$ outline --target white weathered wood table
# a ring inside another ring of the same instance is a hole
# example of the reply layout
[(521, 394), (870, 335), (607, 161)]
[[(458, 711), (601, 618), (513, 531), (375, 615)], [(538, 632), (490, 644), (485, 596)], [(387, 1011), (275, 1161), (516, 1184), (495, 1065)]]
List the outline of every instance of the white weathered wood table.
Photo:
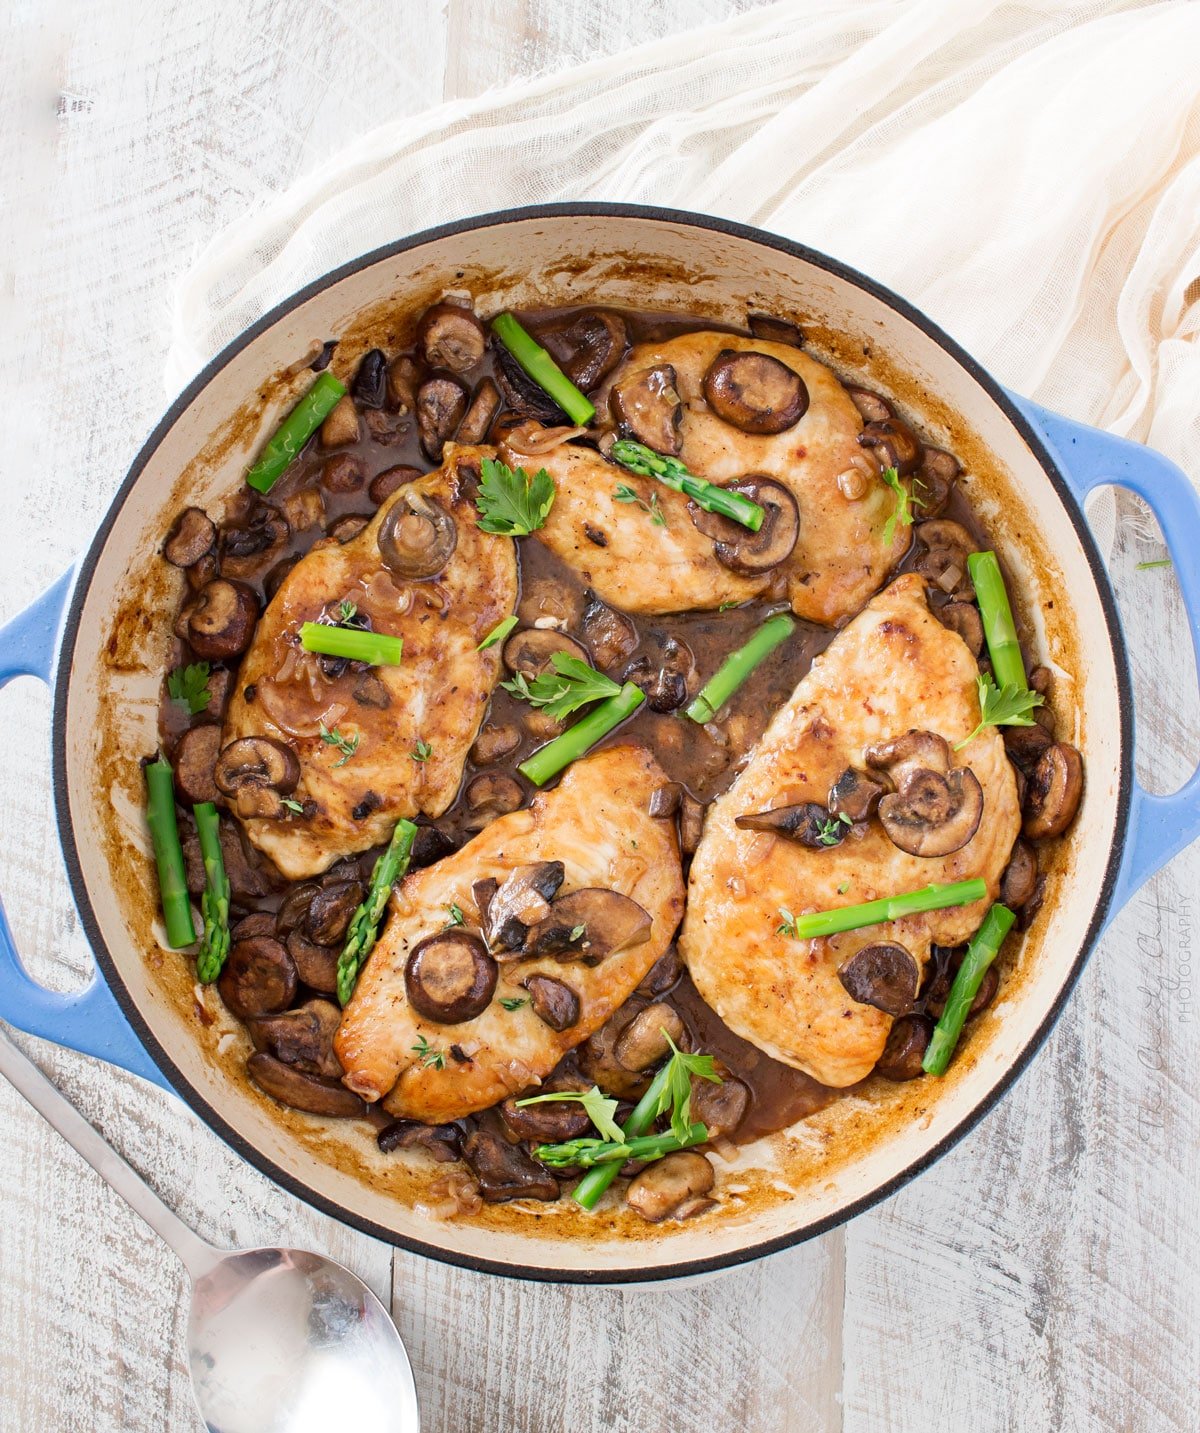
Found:
[[(348, 1262), (391, 1302), (413, 1359), (427, 1427), (435, 1433), (661, 1430), (1052, 1430), (1199, 1429), (1200, 1028), (1194, 1002), (1192, 945), (1200, 850), (1155, 879), (1109, 932), (1052, 1038), (1001, 1110), (929, 1173), (877, 1210), (809, 1245), (693, 1288), (655, 1293), (520, 1286), (397, 1255), (298, 1204), (239, 1161), (174, 1099), (85, 1058), (22, 1041), (74, 1100), (202, 1233), (218, 1241), (308, 1243)], [(39, 7), (17, 1), (0, 18), (0, 311), (7, 363), (3, 411), (0, 621), (12, 615), (84, 547), (135, 451), (166, 403), (161, 379), (172, 285), (199, 244), (263, 191), (274, 191), (381, 118), (730, 13), (748, 0), (663, 0), (637, 8), (609, 0), (525, 0), (521, 3), (217, 0), (140, 5), (98, 0)], [(0, 1091), (0, 1427), (7, 1433), (157, 1433), (198, 1428), (181, 1352), (180, 1267), (76, 1157), (5, 1085)], [(54, 833), (46, 751), (49, 699), (25, 680), (0, 696), (0, 836), (4, 896), (19, 940), (37, 974), (62, 989), (83, 980), (91, 962), (69, 900)], [(1197, 757), (1195, 680), (1171, 572), (1134, 570), (1153, 546), (1127, 542), (1114, 560), (1143, 699), (1143, 770), (1161, 790), (1178, 783)]]

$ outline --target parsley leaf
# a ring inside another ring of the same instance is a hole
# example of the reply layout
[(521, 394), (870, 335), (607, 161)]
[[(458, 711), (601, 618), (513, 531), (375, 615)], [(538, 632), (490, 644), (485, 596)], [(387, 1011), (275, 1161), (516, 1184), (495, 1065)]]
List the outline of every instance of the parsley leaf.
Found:
[(821, 822), (817, 832), (817, 838), (822, 846), (831, 847), (839, 844), (845, 834), (842, 819), (831, 817)]
[(327, 744), (335, 747), (342, 755), (340, 760), (335, 763), (335, 769), (345, 765), (358, 749), (361, 734), (356, 733), (351, 737), (346, 737), (335, 727), (332, 731), (326, 728), (323, 722), (319, 722), (319, 734), (322, 741)]
[(529, 1002), (527, 997), (502, 997), (500, 1003), (506, 1011), (514, 1011), (528, 1004)]
[(304, 815), (305, 810), (304, 804), (300, 801), (290, 798), (283, 798), (281, 804), (287, 809), (296, 814)]
[(564, 652), (554, 652), (550, 659), (555, 671), (539, 674), (531, 683), (522, 673), (517, 673), (513, 680), (500, 683), (502, 687), (534, 706), (542, 708), (553, 718), (562, 719), (588, 703), (617, 695), (621, 690), (620, 685), (591, 667), (585, 662)]
[(418, 1056), (422, 1066), (441, 1070), (445, 1068), (446, 1060), (446, 1052), (431, 1046), (423, 1034), (411, 1048)]
[(422, 739), (418, 738), (414, 748), (410, 753), (411, 758), (418, 763), (422, 763), (428, 760), (433, 753), (433, 746)]
[(635, 504), (649, 515), (654, 525), (663, 527), (667, 526), (666, 518), (661, 509), (657, 493), (652, 493), (649, 502), (628, 484), (622, 483), (613, 491), (613, 496), (616, 501), (627, 504)]
[(174, 669), (167, 677), (167, 689), (171, 698), (187, 707), (190, 714), (195, 715), (207, 709), (211, 699), (208, 683), (211, 668), (206, 661)]
[(527, 535), (543, 526), (554, 502), (556, 486), (544, 467), (532, 477), (521, 467), (513, 470), (497, 460), (484, 459), (481, 466), (482, 474), (476, 501), (479, 528), (486, 532), (510, 536)]
[(666, 1030), (662, 1029), (662, 1033), (673, 1053), (667, 1067), (665, 1081), (654, 1112), (656, 1118), (671, 1109), (671, 1130), (681, 1142), (688, 1139), (691, 1131), (691, 1077), (695, 1076), (713, 1083), (722, 1083), (724, 1079), (716, 1073), (713, 1056), (709, 1055), (691, 1054), (679, 1050)]
[(981, 674), (977, 679), (981, 716), (980, 722), (970, 734), (953, 745), (956, 752), (969, 744), (987, 725), (1032, 726), (1034, 722), (1031, 712), (1045, 701), (1040, 693), (1011, 684), (999, 688), (987, 677)]
[(779, 908), (779, 913), (782, 918), (781, 923), (777, 926), (776, 933), (780, 935), (787, 935), (797, 939), (796, 917), (786, 908)]
[(477, 646), (476, 650), (481, 651), (485, 650), (504, 640), (518, 624), (518, 619), (515, 614), (502, 619), (484, 638)]
[(517, 1107), (552, 1101), (571, 1101), (579, 1103), (583, 1106), (593, 1125), (605, 1139), (622, 1145), (626, 1137), (614, 1119), (619, 1102), (614, 1098), (605, 1096), (596, 1085), (586, 1091), (560, 1091), (517, 1100)]
[(896, 467), (888, 467), (883, 470), (881, 476), (886, 485), (892, 489), (896, 495), (896, 504), (893, 512), (886, 521), (883, 531), (883, 539), (886, 546), (890, 547), (894, 540), (897, 522), (904, 526), (911, 526), (913, 521), (910, 503), (910, 493), (900, 480)]

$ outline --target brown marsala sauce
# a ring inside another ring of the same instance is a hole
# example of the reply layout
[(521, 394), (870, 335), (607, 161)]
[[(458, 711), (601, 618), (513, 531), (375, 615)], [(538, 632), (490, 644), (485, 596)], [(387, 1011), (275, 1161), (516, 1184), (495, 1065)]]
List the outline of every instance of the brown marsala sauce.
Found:
[[(599, 745), (638, 740), (650, 748), (669, 777), (706, 804), (730, 786), (773, 716), (836, 631), (798, 620), (795, 633), (768, 658), (730, 700), (722, 724), (724, 741), (677, 713), (657, 714), (647, 704)], [(802, 1072), (774, 1060), (730, 1030), (701, 998), (686, 973), (663, 998), (680, 1012), (695, 1048), (717, 1056), (751, 1091), (748, 1112), (734, 1137), (739, 1144), (791, 1125), (851, 1091), (828, 1088)], [(360, 409), (360, 440), (336, 451), (361, 460), (367, 476), (358, 492), (338, 493), (320, 488), (326, 515), (321, 523), (292, 533), (283, 551), (266, 554), (261, 567), (244, 577), (266, 606), (264, 579), (287, 557), (301, 555), (339, 519), (353, 515), (369, 519), (377, 508), (366, 492), (371, 478), (396, 465), (433, 470), (420, 448), (413, 418), (384, 409)], [(780, 602), (753, 601), (724, 611), (633, 617), (639, 644), (620, 669), (644, 654), (657, 670), (664, 642), (671, 638), (689, 651), (695, 670), (688, 683), (691, 696), (731, 650), (743, 643)], [(583, 641), (579, 620), (587, 600), (585, 582), (533, 537), (517, 540), (521, 589), (518, 610), (523, 625), (533, 625), (538, 616), (567, 615), (567, 632)], [(535, 791), (515, 767), (547, 739), (527, 729), (530, 708), (497, 686), (484, 725), (513, 724), (523, 732), (520, 746), (503, 761), (481, 767), (467, 760), (458, 799), (433, 825), (460, 846), (470, 839), (462, 791), (482, 769), (514, 776), (531, 799)], [(291, 496), (316, 487), (327, 458), (314, 438), (272, 489), (265, 502), (277, 509)], [(674, 315), (621, 311), (632, 344), (723, 325)], [(258, 898), (234, 902), (234, 918), (253, 910), (274, 911), (289, 888), (266, 858), (247, 846), (249, 862), (270, 877), (276, 889)], [(159, 719), (163, 747), (168, 756), (191, 721), (185, 708), (166, 697), (165, 684)], [(983, 527), (957, 484), (942, 515), (964, 525), (982, 549), (991, 546)], [(246, 486), (229, 497), (220, 529), (244, 526), (264, 500)], [(337, 878), (358, 874), (366, 882), (381, 846), (336, 864)], [(518, 314), (530, 329), (581, 310), (557, 310)], [(495, 374), (496, 360), (490, 347), (471, 381)], [(183, 643), (176, 642), (170, 666), (192, 659)], [(191, 831), (191, 813), (180, 807), (180, 830)], [(302, 984), (295, 1005), (315, 994)], [(910, 551), (898, 570), (910, 568), (917, 553)], [(935, 590), (930, 599), (935, 607), (948, 600)], [(383, 1123), (381, 1112), (371, 1111), (372, 1123)]]

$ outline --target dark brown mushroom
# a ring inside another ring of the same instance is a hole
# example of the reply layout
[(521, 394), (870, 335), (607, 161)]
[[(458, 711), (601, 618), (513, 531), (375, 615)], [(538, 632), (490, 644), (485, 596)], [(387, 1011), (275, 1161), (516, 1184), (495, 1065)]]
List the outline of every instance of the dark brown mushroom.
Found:
[(922, 1014), (909, 1014), (896, 1021), (889, 1032), (883, 1052), (875, 1066), (875, 1073), (892, 1082), (906, 1082), (923, 1075), (922, 1061), (932, 1032), (932, 1022)]
[(458, 535), (455, 520), (442, 505), (424, 494), (403, 490), (392, 502), (379, 527), (377, 539), (380, 554), (387, 567), (398, 576), (407, 580), (422, 580), (435, 576), (445, 568), (457, 546)]
[(341, 1019), (341, 1011), (337, 1005), (323, 999), (312, 999), (297, 1008), (255, 1018), (248, 1027), (256, 1050), (264, 1051), (282, 1062), (331, 1079), (340, 1079), (343, 1072), (333, 1048), (333, 1039)]
[(744, 575), (754, 575), (768, 571), (786, 560), (795, 547), (799, 532), (799, 510), (795, 498), (785, 486), (770, 479), (751, 476), (727, 485), (728, 491), (741, 493), (762, 507), (765, 516), (757, 533), (727, 518), (707, 512), (690, 500), (688, 506), (689, 515), (697, 529), (715, 540), (714, 555), (725, 567)]
[(453, 1162), (461, 1157), (462, 1131), (457, 1125), (426, 1125), (414, 1120), (398, 1119), (380, 1128), (375, 1141), (381, 1152), (390, 1153), (398, 1149), (422, 1150), (438, 1163)]
[(409, 354), (401, 354), (389, 365), (387, 384), (387, 392), (389, 403), (401, 413), (411, 412), (415, 408), (417, 391), (422, 380), (422, 370), (416, 359)]
[(1041, 758), (1053, 743), (1053, 739), (1049, 732), (1038, 723), (1028, 727), (1010, 726), (1004, 728), (1002, 734), (1006, 752), (1011, 762), (1027, 777), (1032, 777)]
[(384, 407), (387, 396), (388, 360), (382, 349), (374, 348), (365, 353), (361, 359), (350, 389), (352, 398), (364, 408), (377, 410)]
[(219, 825), (219, 838), (225, 867), (235, 905), (259, 899), (282, 888), (286, 883), (271, 861), (256, 850), (252, 859), (248, 854), (246, 841), (238, 824), (230, 820), (222, 820)]
[(1040, 911), (1044, 903), (1047, 889), (1047, 879), (1045, 875), (1039, 875), (1035, 883), (1032, 895), (1027, 900), (1019, 909), (1017, 913), (1017, 929), (1022, 931), (1027, 930)]
[(459, 374), (467, 372), (482, 360), (486, 347), (486, 331), (482, 322), (470, 308), (450, 302), (438, 302), (427, 310), (420, 320), (417, 331), (417, 342), (429, 367)]
[(665, 1003), (656, 1002), (641, 1009), (622, 1031), (614, 1047), (614, 1057), (627, 1071), (640, 1072), (653, 1068), (670, 1054), (669, 1037), (678, 1047), (684, 1036), (683, 1020), (675, 1008)]
[(362, 459), (352, 454), (340, 453), (328, 459), (323, 465), (319, 478), (320, 485), (330, 492), (343, 494), (358, 491), (365, 481), (366, 469)]
[(457, 1024), (478, 1017), (490, 1002), (496, 986), (498, 967), (479, 937), (460, 928), (454, 928), (426, 937), (414, 947), (405, 965), (405, 986), (410, 1004), (421, 1015), (442, 1024)]
[(197, 592), (218, 575), (219, 571), (219, 561), (215, 551), (209, 551), (203, 555), (184, 572), (188, 587), (193, 592)]
[(864, 758), (868, 767), (885, 775), (895, 789), (899, 789), (909, 774), (924, 769), (930, 769), (940, 773), (949, 771), (952, 759), (949, 744), (939, 734), (919, 729), (911, 728), (899, 736), (873, 744), (864, 750)]
[(753, 337), (766, 341), (778, 343), (799, 348), (803, 346), (804, 336), (801, 326), (793, 321), (776, 315), (757, 312), (748, 314), (747, 325)]
[(1000, 977), (998, 968), (993, 963), (985, 971), (967, 1014), (968, 1019), (980, 1013), (992, 1003), (998, 992)]
[(722, 1070), (723, 1077), (719, 1084), (694, 1076), (691, 1081), (691, 1120), (705, 1123), (710, 1139), (730, 1136), (738, 1129), (749, 1107), (749, 1089), (740, 1080), (730, 1077), (727, 1070)]
[(948, 518), (918, 523), (914, 529), (914, 538), (925, 549), (917, 558), (913, 568), (929, 582), (957, 600), (974, 601), (974, 591), (967, 565), (968, 556), (978, 550), (975, 541), (962, 525)]
[(287, 949), (293, 960), (300, 982), (324, 994), (334, 994), (337, 989), (337, 969), (339, 954), (338, 948), (319, 945), (308, 939), (301, 928), (297, 927), (289, 932), (286, 939)]
[(679, 813), (679, 834), (680, 848), (683, 855), (688, 856), (694, 855), (703, 833), (705, 805), (685, 790), (682, 795)]
[(522, 739), (520, 729), (512, 724), (487, 724), (481, 730), (470, 750), (470, 759), (476, 766), (488, 766), (512, 754), (520, 745)]
[(609, 1094), (620, 1098), (637, 1099), (644, 1093), (650, 1082), (651, 1076), (649, 1071), (630, 1071), (616, 1060), (614, 1050), (622, 1032), (643, 1006), (641, 1002), (631, 997), (577, 1049), (577, 1058), (583, 1076)]
[(240, 582), (217, 578), (204, 586), (187, 609), (186, 638), (196, 655), (203, 660), (220, 661), (239, 655), (250, 645), (258, 615), (258, 602), (252, 589)]
[(682, 783), (677, 782), (667, 782), (655, 788), (651, 795), (647, 812), (653, 819), (669, 819), (675, 816), (680, 807), (683, 791)]
[(625, 350), (627, 339), (625, 322), (617, 315), (600, 309), (589, 309), (571, 316), (568, 321), (538, 326), (537, 337), (575, 385), (585, 392), (591, 391), (617, 366)]
[(719, 352), (706, 372), (702, 384), (703, 394), (710, 408), (723, 420), (743, 432), (758, 435), (774, 435), (790, 429), (804, 416), (809, 404), (808, 389), (799, 374), (777, 358), (756, 351), (726, 349)]
[(323, 421), (320, 428), (320, 445), (326, 450), (352, 445), (358, 441), (360, 436), (360, 426), (358, 412), (352, 397), (346, 393), (335, 405)]
[(492, 379), (485, 377), (478, 384), (458, 430), (457, 441), (464, 444), (480, 444), (484, 442), (501, 404), (501, 394)]
[(327, 529), (327, 536), (343, 546), (351, 541), (365, 530), (370, 521), (370, 516), (363, 514), (347, 514), (334, 521)]
[(231, 943), (263, 936), (271, 936), (275, 934), (275, 920), (270, 912), (253, 912), (232, 924), (230, 931)]
[(556, 652), (588, 663), (588, 653), (578, 642), (553, 629), (523, 628), (512, 634), (505, 643), (502, 652), (504, 664), (511, 673), (524, 675), (529, 682), (541, 675), (554, 672), (552, 657)]
[(510, 412), (502, 415), (493, 433), (498, 442), (521, 423), (529, 419), (534, 419), (547, 426), (571, 425), (569, 418), (554, 400), (529, 377), (505, 347), (498, 345), (494, 348), (495, 364), (494, 375)]
[(304, 532), (322, 524), (326, 515), (324, 499), (320, 490), (314, 487), (303, 487), (283, 497), (281, 501), (282, 514), (291, 532)]
[(901, 477), (915, 473), (920, 465), (922, 449), (920, 442), (913, 430), (901, 419), (894, 415), (879, 421), (868, 422), (858, 437), (862, 446), (873, 450), (883, 466), (894, 468)]
[(543, 974), (532, 974), (523, 981), (524, 987), (529, 991), (532, 1010), (548, 1027), (557, 1032), (562, 1032), (574, 1026), (579, 1021), (581, 1005), (578, 994), (565, 981)]
[(626, 1192), (626, 1203), (646, 1221), (657, 1223), (671, 1216), (683, 1217), (687, 1214), (699, 1214), (714, 1204), (706, 1197), (714, 1186), (715, 1177), (712, 1165), (704, 1156), (691, 1149), (672, 1153), (646, 1167), (631, 1182)]
[(264, 567), (283, 554), (291, 533), (290, 525), (280, 509), (260, 502), (243, 522), (223, 526), (220, 537), (222, 576), (237, 580), (253, 580)]
[(550, 915), (550, 903), (562, 884), (566, 872), (561, 861), (545, 861), (515, 867), (486, 899), (487, 886), (478, 881), (472, 891), (480, 911), (482, 929), (489, 948), (495, 952), (518, 952), (524, 944), (528, 930)]
[(588, 591), (585, 595), (585, 606), (581, 618), (583, 635), (599, 669), (606, 671), (620, 664), (631, 655), (638, 645), (638, 633), (633, 621), (625, 614), (615, 611)]
[(579, 959), (592, 966), (610, 955), (643, 943), (650, 938), (652, 920), (648, 912), (631, 898), (610, 889), (585, 887), (555, 899), (545, 917), (530, 926), (524, 945), (524, 954), (534, 956), (556, 955), (561, 959)]
[(341, 940), (355, 911), (364, 898), (364, 887), (357, 879), (332, 883), (319, 891), (311, 899), (305, 921), (305, 932), (315, 944), (330, 946)]
[(272, 600), (293, 568), (297, 565), (300, 560), (301, 555), (297, 553), (288, 556), (272, 567), (265, 575), (262, 580), (263, 591), (268, 602)]
[(811, 849), (826, 849), (839, 845), (850, 829), (850, 825), (831, 813), (827, 806), (812, 802), (805, 802), (742, 815), (735, 818), (735, 825), (742, 829), (765, 832), (789, 839)]
[(375, 710), (388, 710), (393, 700), (386, 684), (376, 671), (369, 670), (358, 675), (351, 693), (353, 700), (359, 705)]
[(643, 653), (627, 666), (622, 679), (639, 687), (646, 695), (648, 707), (653, 711), (665, 714), (676, 710), (685, 704), (688, 698), (688, 679), (695, 671), (694, 659), (690, 649), (673, 638), (653, 633), (654, 644), (658, 649), (658, 658), (655, 662), (648, 653)]
[(338, 1080), (309, 1073), (261, 1052), (252, 1056), (247, 1064), (247, 1072), (254, 1083), (267, 1094), (283, 1104), (312, 1114), (338, 1118), (349, 1118), (364, 1115), (367, 1106)]
[(422, 449), (431, 461), (441, 462), (445, 442), (453, 437), (467, 409), (468, 397), (465, 388), (454, 378), (437, 375), (422, 383), (416, 395), (416, 409), (418, 428)]
[(652, 998), (660, 996), (671, 990), (682, 977), (685, 968), (681, 957), (675, 945), (671, 945), (656, 961), (637, 988), (637, 992), (641, 995)]
[(962, 601), (954, 601), (932, 610), (943, 626), (957, 633), (963, 640), (974, 657), (978, 658), (983, 650), (984, 636), (982, 620), (978, 609), (973, 603)]
[(519, 782), (512, 776), (502, 772), (486, 772), (474, 777), (468, 784), (462, 796), (466, 812), (463, 824), (465, 829), (473, 832), (481, 830), (497, 818), (519, 810), (524, 802), (524, 792)]
[(1053, 743), (1043, 752), (1031, 777), (1024, 805), (1023, 835), (1031, 841), (1060, 836), (1073, 819), (1079, 806), (1083, 788), (1083, 767), (1081, 755), (1075, 747), (1066, 743)]
[(176, 747), (174, 757), (174, 776), (176, 789), (183, 801), (190, 806), (204, 802), (221, 803), (222, 798), (214, 778), (214, 770), (221, 747), (221, 728), (216, 725), (203, 725), (193, 727), (184, 732)]
[(906, 1015), (913, 1009), (920, 983), (920, 971), (916, 960), (904, 946), (892, 941), (866, 946), (857, 951), (838, 971), (840, 982), (852, 999), (858, 1003), (871, 1006), (893, 1016)]
[(878, 811), (880, 821), (893, 844), (907, 853), (928, 858), (945, 856), (964, 847), (977, 832), (983, 812), (984, 800), (981, 786), (973, 771), (963, 765), (945, 773), (928, 769), (919, 769), (908, 774), (897, 792), (886, 795), (880, 800)]
[(233, 795), (247, 785), (272, 788), (277, 792), (285, 795), (294, 790), (299, 780), (300, 768), (295, 752), (280, 741), (266, 737), (244, 737), (231, 742), (220, 751), (214, 770), (215, 785), (226, 795)]
[(458, 848), (458, 841), (436, 826), (428, 825), (420, 825), (415, 838), (409, 868), (417, 869), (430, 865)]
[(462, 1146), (462, 1157), (477, 1179), (482, 1199), (491, 1203), (523, 1198), (554, 1200), (560, 1196), (557, 1182), (545, 1168), (537, 1163), (518, 1145), (511, 1145), (502, 1136), (488, 1129), (477, 1128), (468, 1135)]
[(292, 887), (280, 903), (275, 916), (275, 931), (279, 936), (284, 936), (304, 923), (312, 900), (320, 889), (316, 883), (308, 882)]
[(677, 373), (672, 365), (664, 363), (631, 373), (613, 385), (610, 395), (610, 411), (622, 435), (662, 453), (676, 456), (681, 451), (682, 441), (679, 427), (682, 413), (682, 404), (677, 387)]
[(893, 410), (890, 404), (878, 394), (873, 391), (849, 385), (845, 391), (858, 411), (865, 424), (885, 422), (893, 417)]
[(830, 790), (828, 798), (828, 812), (835, 816), (846, 816), (854, 823), (867, 821), (874, 815), (879, 801), (886, 788), (858, 769), (849, 766), (836, 780)]
[(398, 465), (387, 469), (375, 476), (369, 485), (368, 494), (372, 502), (380, 506), (394, 491), (423, 476), (422, 471), (418, 468), (406, 465)]
[(213, 550), (216, 540), (216, 527), (206, 513), (196, 507), (188, 507), (183, 510), (177, 518), (163, 544), (162, 553), (167, 562), (179, 568), (187, 568), (198, 562)]
[(1019, 837), (1013, 847), (1008, 864), (1001, 878), (1000, 901), (1014, 911), (1025, 904), (1033, 895), (1038, 876), (1037, 857), (1032, 847)]
[[(538, 1143), (557, 1143), (581, 1137), (589, 1131), (591, 1123), (588, 1114), (577, 1101), (566, 1099), (519, 1106), (518, 1101), (525, 1096), (511, 1096), (503, 1101), (498, 1108), (505, 1125), (518, 1139)], [(536, 1092), (542, 1094), (575, 1091), (575, 1086), (556, 1083), (551, 1087)], [(578, 1082), (581, 1089), (587, 1087)]]
[(232, 944), (218, 982), (218, 989), (223, 1001), (232, 1014), (243, 1020), (280, 1012), (290, 1005), (297, 989), (297, 973), (290, 954), (280, 942), (270, 937), (257, 937)]
[(913, 504), (923, 518), (930, 519), (939, 517), (948, 503), (961, 469), (957, 459), (952, 454), (936, 448), (924, 447), (920, 469), (912, 480)]

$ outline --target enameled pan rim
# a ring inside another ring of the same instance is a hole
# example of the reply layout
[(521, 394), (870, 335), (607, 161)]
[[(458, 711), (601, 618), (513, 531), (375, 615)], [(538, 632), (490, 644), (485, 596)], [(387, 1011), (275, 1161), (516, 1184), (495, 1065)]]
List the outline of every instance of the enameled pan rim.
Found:
[[(310, 283), (259, 319), (208, 363), (173, 402), (136, 457), (79, 566), (64, 626), (56, 671), (53, 710), (53, 776), (56, 817), (68, 875), (82, 924), (102, 975), (135, 1032), (177, 1092), (229, 1146), (271, 1180), (324, 1213), (386, 1243), (452, 1265), (500, 1276), (555, 1283), (641, 1284), (708, 1274), (767, 1256), (828, 1232), (889, 1197), (956, 1145), (1012, 1087), (1045, 1042), (1098, 939), (1112, 903), (1123, 853), (1133, 778), (1133, 711), (1128, 655), (1108, 574), (1076, 497), (1037, 434), (997, 382), (936, 324), (895, 293), (851, 268), (801, 244), (746, 225), (686, 211), (616, 203), (559, 203), (505, 210), (434, 227), (375, 250)], [(338, 281), (414, 248), (457, 234), (540, 218), (627, 218), (703, 228), (772, 249), (820, 269), (861, 290), (923, 331), (987, 393), (1030, 449), (1058, 497), (1081, 543), (1099, 599), (1117, 672), (1125, 677), (1116, 696), (1120, 728), (1115, 831), (1098, 900), (1079, 952), (1045, 1017), (991, 1091), (930, 1149), (867, 1194), (834, 1213), (789, 1233), (708, 1258), (684, 1260), (647, 1269), (566, 1269), (477, 1258), (394, 1232), (320, 1195), (281, 1168), (223, 1120), (223, 1116), (190, 1085), (133, 1003), (101, 933), (88, 893), (71, 819), (67, 788), (66, 713), (70, 675), (82, 611), (98, 561), (114, 523), (147, 464), (174, 424), (237, 354), (286, 315)]]

